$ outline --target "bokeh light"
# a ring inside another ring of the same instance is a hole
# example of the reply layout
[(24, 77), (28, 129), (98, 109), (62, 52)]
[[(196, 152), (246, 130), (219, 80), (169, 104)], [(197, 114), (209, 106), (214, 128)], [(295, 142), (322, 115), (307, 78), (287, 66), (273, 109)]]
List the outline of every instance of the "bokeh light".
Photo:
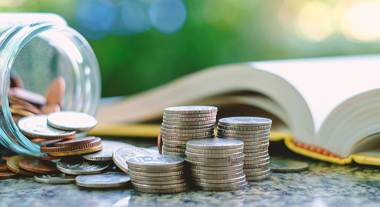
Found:
[(167, 34), (171, 34), (176, 32), (182, 28), (185, 22), (187, 14), (186, 8), (182, 0), (161, 0), (159, 1), (155, 1), (152, 5), (149, 11), (149, 16), (154, 28), (158, 31)]
[(137, 32), (144, 32), (148, 30), (152, 27), (149, 17), (149, 11), (151, 4), (151, 3), (147, 1), (133, 0), (127, 0), (122, 4), (121, 9), (122, 19), (126, 27), (131, 30)]
[(21, 6), (25, 4), (28, 0), (0, 0), (0, 7), (5, 7), (12, 8)]
[(209, 25), (220, 30), (227, 30), (231, 29), (231, 27), (235, 25), (238, 17), (239, 10), (238, 5), (239, 1), (231, 0), (220, 1), (218, 0), (206, 0), (203, 7), (203, 14), (204, 18)]
[(311, 41), (321, 41), (325, 39), (333, 33), (334, 29), (334, 22), (332, 9), (326, 4), (322, 2), (318, 1), (314, 1), (307, 4), (302, 8), (295, 22), (296, 31), (297, 31), (300, 37), (306, 40)]

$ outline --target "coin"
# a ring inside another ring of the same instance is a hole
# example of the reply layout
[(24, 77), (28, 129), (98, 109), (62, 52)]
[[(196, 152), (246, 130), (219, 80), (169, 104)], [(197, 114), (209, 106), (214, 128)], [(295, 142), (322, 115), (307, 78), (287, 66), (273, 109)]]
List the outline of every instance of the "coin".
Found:
[(269, 165), (272, 172), (290, 173), (295, 172), (301, 172), (307, 170), (308, 170), (308, 164), (303, 162), (289, 160), (281, 159), (271, 159)]
[(163, 146), (162, 148), (163, 142), (161, 134), (161, 131), (159, 131), (157, 142), (158, 150), (159, 148), (159, 153), (162, 154), (162, 150)]
[(98, 146), (93, 147), (77, 150), (69, 151), (53, 152), (55, 153), (51, 152), (50, 151), (49, 155), (54, 156), (63, 156), (76, 155), (90, 153), (99, 151), (103, 148), (102, 147), (101, 145)]
[(168, 151), (170, 152), (163, 150), (162, 153), (164, 155), (176, 156), (181, 157), (185, 157), (186, 156), (185, 153), (176, 152), (172, 152)]
[(205, 179), (197, 178), (193, 177), (193, 179), (195, 182), (210, 183), (220, 184), (225, 183), (234, 183), (244, 181), (246, 181), (246, 179), (245, 175), (242, 176), (237, 178), (223, 179)]
[(127, 146), (120, 148), (116, 149), (113, 153), (113, 160), (116, 165), (123, 171), (127, 173), (128, 171), (128, 165), (126, 161), (130, 158), (138, 156), (147, 155), (151, 154), (147, 151), (143, 149), (137, 147), (131, 146)]
[(169, 148), (174, 148), (181, 149), (185, 150), (186, 149), (186, 145), (176, 144), (167, 143), (163, 143), (163, 146)]
[(243, 151), (235, 153), (218, 154), (208, 154), (194, 153), (187, 151), (186, 150), (185, 154), (190, 157), (208, 158), (234, 158), (239, 157), (244, 155), (243, 152)]
[(171, 189), (149, 189), (143, 188), (135, 187), (134, 186), (135, 190), (146, 193), (163, 194), (170, 194), (183, 192), (188, 190), (190, 188), (188, 187), (177, 188)]
[(245, 151), (250, 152), (250, 151), (255, 152), (254, 150), (263, 149), (263, 148), (266, 149), (269, 147), (269, 142), (265, 144), (259, 144), (250, 146), (247, 150), (246, 148)]
[(49, 139), (60, 139), (71, 138), (74, 134), (75, 136), (75, 131), (66, 131), (53, 128), (47, 125), (47, 115), (33, 115), (35, 116), (30, 116), (21, 118), (17, 123), (19, 129), (23, 134), (27, 136), (40, 138)]
[(60, 77), (56, 77), (58, 78), (53, 79), (50, 84), (46, 92), (46, 99), (47, 103), (53, 103), (60, 104), (65, 93), (66, 86), (64, 78)]
[(257, 117), (242, 116), (240, 117), (231, 117), (223, 118), (219, 120), (219, 125), (230, 126), (250, 126), (248, 127), (257, 126), (263, 126), (270, 125), (272, 124), (272, 120), (267, 118)]
[(74, 140), (72, 139), (44, 139), (36, 138), (32, 140), (32, 142), (37, 141), (39, 141), (35, 143), (38, 144), (40, 146), (49, 145), (65, 140)]
[(248, 184), (246, 183), (248, 182), (244, 179), (245, 180), (236, 181), (238, 182), (228, 183), (215, 183), (199, 182), (195, 182), (195, 185), (203, 187), (233, 187), (244, 185)]
[(75, 145), (79, 145), (89, 143), (95, 140), (95, 137), (91, 136), (93, 137), (87, 137), (75, 139), (70, 140), (66, 141), (58, 142), (55, 143), (54, 146), (59, 147), (69, 147)]
[(103, 173), (105, 174), (89, 175), (81, 175), (76, 177), (75, 180), (77, 185), (82, 187), (93, 188), (112, 188), (124, 186), (130, 181), (130, 177), (127, 174), (123, 173)]
[(245, 141), (244, 146), (245, 144), (245, 149), (248, 150), (256, 147), (253, 146), (264, 144), (269, 144), (269, 137), (268, 139), (266, 138), (262, 140), (253, 140)]
[(239, 168), (241, 169), (228, 170), (224, 171), (220, 170), (216, 170), (215, 172), (215, 170), (211, 171), (207, 170), (201, 170), (191, 169), (191, 173), (203, 174), (210, 175), (219, 175), (223, 174), (221, 175), (229, 174), (242, 173), (243, 171), (243, 167)]
[(10, 170), (8, 168), (6, 162), (0, 162), (0, 172), (5, 172)]
[(8, 179), (17, 177), (17, 174), (13, 172), (0, 172), (0, 179)]
[(193, 153), (204, 154), (227, 154), (234, 153), (243, 152), (244, 147), (234, 149), (230, 149), (218, 150), (214, 149), (212, 150), (200, 149), (196, 149), (188, 147), (187, 146), (186, 150)]
[(162, 138), (164, 145), (166, 143), (170, 144), (179, 145), (186, 145), (187, 141), (180, 141), (174, 140), (170, 140), (163, 138)]
[(268, 162), (256, 164), (246, 164), (246, 162), (244, 162), (244, 166), (243, 167), (244, 169), (248, 169), (261, 168), (265, 166), (269, 166), (270, 161), (268, 161)]
[(196, 122), (205, 121), (209, 121), (211, 120), (216, 121), (216, 116), (203, 117), (189, 118), (182, 118), (184, 117), (179, 118), (175, 118), (171, 117), (163, 116), (163, 120), (170, 122)]
[(24, 116), (34, 116), (35, 114), (28, 111), (16, 108), (9, 108), (9, 109), (12, 114)]
[(244, 146), (244, 142), (239, 140), (231, 140), (216, 138), (211, 138), (209, 139), (201, 139), (191, 140), (186, 143), (186, 146), (190, 148), (199, 149), (210, 149), (208, 150), (217, 149), (221, 150), (228, 149), (233, 149), (240, 148)]
[(58, 171), (55, 163), (54, 163), (50, 161), (42, 160), (37, 159), (39, 158), (28, 158), (20, 160), (19, 165), (19, 167), (27, 171), (38, 173), (47, 174), (52, 173)]
[[(41, 114), (41, 112), (38, 108), (33, 105), (29, 104), (31, 105), (24, 105), (14, 104), (9, 106), (11, 107), (9, 108), (16, 109), (29, 112), (33, 114), (33, 115), (36, 114)], [(13, 113), (16, 114), (21, 115), (23, 114), (17, 113)], [(12, 114), (12, 111), (11, 112)]]
[(145, 180), (140, 180), (134, 179), (134, 182), (141, 183), (139, 184), (155, 185), (169, 185), (181, 183), (185, 183), (187, 181), (184, 179), (177, 179), (165, 181), (151, 181), (147, 180), (143, 179)]
[(113, 152), (117, 149), (126, 146), (130, 146), (134, 147), (134, 146), (123, 142), (111, 141), (106, 140), (102, 140), (102, 150), (99, 151), (99, 152), (83, 155), (83, 158), (89, 160), (95, 161), (99, 161), (112, 160)]
[(247, 181), (243, 182), (242, 184), (234, 186), (226, 187), (211, 187), (197, 186), (197, 188), (202, 190), (209, 191), (231, 191), (241, 189), (247, 186), (248, 185)]
[(185, 149), (174, 148), (170, 147), (163, 146), (163, 150), (165, 150), (167, 152), (172, 152), (185, 153)]
[(166, 118), (193, 118), (210, 117), (216, 117), (217, 113), (215, 112), (216, 113), (211, 113), (195, 114), (172, 114), (164, 112), (163, 117)]
[(216, 124), (213, 123), (205, 125), (184, 125), (186, 126), (178, 125), (173, 125), (162, 123), (162, 127), (165, 128), (169, 129), (173, 129), (190, 130), (199, 129), (203, 129), (208, 128), (206, 129), (214, 128), (214, 125)]
[(24, 170), (19, 167), (19, 162), (24, 159), (29, 158), (33, 158), (32, 156), (24, 155), (13, 155), (15, 156), (11, 156), (7, 161), (7, 167), (12, 171), (20, 175), (25, 176), (33, 176), (34, 174), (30, 172)]
[(52, 160), (56, 160), (66, 158), (65, 156), (55, 156), (41, 155), (42, 156), (38, 157), (38, 159), (43, 160), (47, 160), (51, 161)]
[(58, 112), (60, 111), (60, 107), (57, 103), (53, 103), (49, 102), (41, 108), (41, 113), (45, 114), (49, 114), (54, 112)]
[(255, 165), (268, 162), (269, 160), (269, 155), (268, 158), (257, 160), (244, 160), (244, 163), (247, 165)]
[(255, 138), (257, 140), (258, 138), (265, 139), (269, 139), (269, 137), (270, 133), (257, 134), (245, 135), (241, 134), (237, 134), (225, 133), (219, 132), (217, 133), (218, 137), (227, 138), (237, 138), (242, 140), (246, 140), (249, 141), (249, 139)]
[(137, 183), (133, 181), (132, 180), (132, 185), (135, 187), (147, 189), (159, 189), (157, 190), (166, 189), (172, 189), (186, 187), (187, 185), (187, 183), (172, 184), (168, 185), (150, 185)]
[(268, 150), (263, 150), (265, 151), (251, 153), (251, 152), (244, 151), (245, 156), (247, 157), (251, 157), (258, 156), (267, 155), (268, 154)]
[(60, 171), (68, 174), (77, 175), (98, 174), (107, 169), (109, 165), (108, 164), (104, 162), (100, 162), (90, 161), (85, 160), (79, 156), (74, 156), (76, 157), (71, 157), (60, 160), (57, 164), (57, 167)]
[(84, 149), (92, 147), (101, 146), (101, 142), (102, 143), (100, 138), (96, 137), (92, 142), (85, 144), (75, 145), (64, 147), (53, 147), (47, 146), (45, 145), (40, 147), (41, 152), (44, 153), (52, 153), (72, 151)]
[(184, 142), (195, 139), (213, 138), (216, 136), (213, 134), (212, 134), (201, 136), (195, 137), (197, 136), (189, 137), (181, 137), (171, 136), (173, 137), (167, 136), (162, 134), (162, 139), (170, 141), (184, 141)]
[(228, 158), (204, 158), (189, 156), (187, 154), (187, 159), (190, 160), (194, 161), (207, 163), (214, 162), (239, 162), (243, 161), (244, 157), (244, 154), (238, 157)]
[(129, 165), (142, 168), (142, 167), (147, 168), (166, 168), (175, 167), (183, 165), (184, 161), (184, 159), (176, 156), (160, 155), (162, 156), (139, 156), (130, 158), (126, 161)]
[(152, 173), (156, 173), (171, 172), (180, 171), (184, 169), (184, 165), (179, 166), (170, 168), (165, 168), (159, 169), (161, 168), (154, 169), (156, 168), (149, 169), (131, 166), (128, 166), (130, 170), (140, 172)]
[(269, 173), (270, 173), (270, 169), (268, 167), (267, 169), (262, 171), (252, 172), (244, 171), (245, 175), (248, 177), (260, 176), (265, 175)]
[(214, 170), (219, 171), (234, 170), (238, 169), (242, 169), (244, 164), (242, 161), (241, 163), (234, 165), (225, 166), (217, 167), (208, 167), (196, 165), (192, 165), (191, 168), (192, 169), (199, 170), (216, 171)]
[(55, 112), (48, 115), (47, 121), (48, 125), (52, 126), (52, 127), (64, 130), (73, 130), (79, 132), (84, 131), (88, 131), (95, 127), (97, 123), (97, 120), (93, 117), (87, 114), (82, 112), (70, 111), (61, 111), (59, 112)]
[(34, 180), (37, 182), (48, 184), (63, 184), (74, 183), (75, 181), (75, 177), (77, 176), (67, 175), (64, 173), (59, 173), (61, 174), (43, 175), (36, 175), (34, 176)]
[(246, 177), (247, 181), (258, 181), (262, 180), (267, 179), (270, 177), (271, 173), (269, 172), (268, 174), (259, 176)]
[(176, 106), (174, 107), (169, 107), (165, 108), (164, 112), (167, 114), (195, 114), (212, 113), (216, 113), (217, 111), (217, 107), (211, 106)]
[(200, 121), (187, 122), (185, 121), (169, 121), (163, 120), (163, 124), (169, 125), (186, 126), (192, 126), (196, 125), (197, 126), (202, 125), (206, 125), (215, 124), (216, 120)]
[(270, 129), (260, 130), (253, 130), (245, 131), (231, 130), (227, 130), (218, 128), (218, 130), (217, 128), (218, 133), (230, 134), (243, 135), (248, 135), (246, 136), (251, 135), (262, 134), (266, 134), (270, 133)]
[(160, 177), (152, 177), (142, 176), (138, 176), (131, 174), (130, 175), (131, 179), (133, 180), (144, 181), (162, 182), (164, 182), (168, 181), (184, 179), (184, 175), (183, 174), (174, 176)]
[(172, 172), (156, 173), (149, 173), (134, 171), (129, 169), (128, 172), (129, 175), (139, 176), (150, 177), (162, 177), (175, 176), (180, 175), (184, 173), (183, 170)]
[(37, 93), (21, 88), (17, 87), (14, 87), (9, 89), (8, 94), (10, 94), (10, 95), (34, 105), (37, 107), (40, 107), (46, 104), (46, 98), (43, 96)]
[(170, 133), (162, 131), (161, 134), (164, 137), (180, 137), (184, 138), (189, 137), (189, 138), (196, 137), (202, 137), (207, 136), (214, 135), (214, 131), (203, 132), (193, 133)]
[(162, 126), (161, 128), (161, 132), (173, 133), (188, 134), (195, 133), (214, 132), (214, 125), (212, 125), (212, 126), (208, 128), (194, 129), (171, 129), (165, 128)]
[(195, 178), (206, 179), (227, 179), (238, 178), (245, 175), (243, 171), (241, 173), (229, 174), (203, 174), (195, 173), (191, 173), (191, 176)]
[(242, 170), (246, 173), (259, 172), (264, 171), (269, 169), (268, 166), (269, 165), (261, 167), (255, 168), (245, 168)]
[(186, 158), (185, 157), (186, 162), (187, 162), (193, 165), (208, 167), (224, 167), (238, 164), (242, 162), (243, 161), (226, 162), (207, 162), (207, 163), (200, 161), (196, 161), (190, 160)]
[(249, 157), (245, 156), (244, 161), (254, 161), (263, 160), (267, 160), (267, 161), (269, 160), (269, 156), (267, 154), (265, 155), (257, 156)]
[(230, 130), (247, 131), (263, 130), (270, 129), (271, 127), (271, 125), (257, 126), (249, 126), (245, 127), (239, 126), (232, 126), (222, 125), (218, 125), (218, 128), (224, 130)]

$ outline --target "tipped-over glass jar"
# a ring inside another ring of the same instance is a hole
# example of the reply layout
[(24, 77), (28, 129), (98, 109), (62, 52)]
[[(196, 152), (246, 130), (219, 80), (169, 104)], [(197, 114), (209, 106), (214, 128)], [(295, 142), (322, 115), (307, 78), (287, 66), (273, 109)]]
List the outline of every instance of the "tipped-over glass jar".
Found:
[(100, 98), (101, 86), (99, 68), (95, 54), (85, 38), (76, 31), (68, 26), (65, 20), (60, 16), (53, 14), (19, 13), (0, 13), (0, 101), (1, 105), (0, 114), (0, 144), (18, 153), (39, 156), (41, 153), (38, 145), (32, 142), (20, 132), (12, 117), (9, 106), (8, 95), (10, 74), (13, 70), (19, 75), (23, 83), (23, 87), (28, 90), (39, 94), (44, 95), (51, 81), (58, 77), (64, 77), (66, 88), (62, 101), (61, 110), (67, 110), (80, 111), (95, 116)]

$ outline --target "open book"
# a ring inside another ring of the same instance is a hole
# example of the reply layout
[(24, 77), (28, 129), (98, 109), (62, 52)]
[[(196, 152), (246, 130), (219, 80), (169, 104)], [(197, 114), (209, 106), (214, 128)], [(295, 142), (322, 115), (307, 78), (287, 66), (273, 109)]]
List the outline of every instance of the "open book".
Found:
[(251, 62), (218, 66), (202, 70), (146, 92), (126, 98), (116, 103), (100, 107), (97, 117), (101, 128), (102, 124), (139, 123), (161, 118), (165, 107), (178, 105), (201, 104), (213, 105), (219, 107), (218, 117), (245, 115), (250, 116), (264, 116), (273, 119), (272, 129), (291, 133), (293, 146), (307, 149), (311, 146), (318, 149), (322, 149), (325, 155), (333, 155), (339, 159), (347, 159), (354, 154), (368, 154), (372, 156), (380, 156), (380, 111), (380, 55), (366, 55), (360, 56), (336, 57), (290, 60)]

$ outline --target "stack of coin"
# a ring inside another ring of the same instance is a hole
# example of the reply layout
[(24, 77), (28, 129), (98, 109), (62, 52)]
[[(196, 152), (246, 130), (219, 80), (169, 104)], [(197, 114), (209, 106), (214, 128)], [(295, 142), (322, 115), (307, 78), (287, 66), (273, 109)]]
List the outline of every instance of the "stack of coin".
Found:
[(272, 123), (272, 119), (257, 117), (229, 117), (220, 119), (218, 125), (217, 137), (221, 138), (234, 139), (238, 139), (244, 141), (244, 152), (245, 156), (244, 161), (244, 170), (246, 177), (248, 181), (257, 181), (269, 178), (270, 176), (270, 167), (269, 169), (270, 158), (268, 153), (269, 141), (270, 128)]
[(159, 193), (163, 194), (170, 193), (176, 193), (183, 192), (188, 190), (188, 186), (184, 177), (184, 159), (180, 157), (175, 156), (161, 155), (151, 156), (145, 155), (147, 156), (139, 156), (130, 158), (126, 161), (128, 165), (128, 173), (131, 179), (132, 184), (137, 191), (148, 193)]
[(244, 147), (244, 142), (239, 140), (233, 140), (214, 138), (210, 139), (200, 139), (188, 141), (186, 145), (186, 161), (190, 163), (191, 167), (191, 175), (197, 187), (202, 190), (223, 191), (227, 191), (238, 190), (247, 187), (247, 181), (243, 169), (243, 163), (244, 155), (243, 151)]
[(216, 121), (217, 107), (209, 106), (178, 106), (176, 107), (167, 107), (164, 112), (163, 121), (161, 128), (161, 137), (159, 137), (159, 142), (162, 137), (163, 148), (162, 146), (162, 154), (167, 155), (172, 155), (176, 156), (185, 157), (186, 142), (193, 139), (210, 138), (215, 137), (214, 132), (214, 128)]

